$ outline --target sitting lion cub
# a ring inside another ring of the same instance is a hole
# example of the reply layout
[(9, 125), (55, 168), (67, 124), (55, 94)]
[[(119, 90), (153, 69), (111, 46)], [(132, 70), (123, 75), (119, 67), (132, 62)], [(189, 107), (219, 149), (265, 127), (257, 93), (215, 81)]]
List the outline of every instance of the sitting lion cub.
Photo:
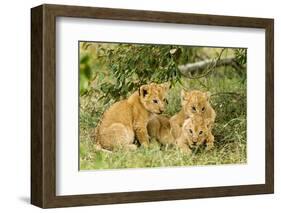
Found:
[(161, 114), (164, 110), (166, 102), (165, 98), (168, 88), (168, 84), (158, 84), (152, 83), (150, 84), (141, 86), (138, 91), (134, 92), (128, 99), (117, 102), (110, 107), (104, 114), (100, 123), (95, 132), (95, 139), (98, 145), (105, 149), (112, 150), (119, 148), (123, 148), (129, 150), (136, 149), (136, 145), (133, 144), (135, 137), (137, 138), (141, 145), (146, 146), (149, 144), (149, 137), (147, 131), (147, 124), (152, 114)]
[(173, 132), (172, 127), (170, 123), (171, 118), (170, 120), (167, 116), (158, 115), (149, 121), (148, 126), (148, 132), (151, 138), (155, 138), (158, 142), (164, 145), (174, 145), (180, 148), (184, 153), (191, 154), (191, 149), (189, 148), (194, 148), (199, 146), (204, 143), (206, 143), (207, 147), (211, 145), (212, 146), (214, 141), (214, 137), (211, 132), (210, 125), (210, 119), (204, 119), (200, 116), (196, 115), (185, 120), (181, 128), (181, 133), (179, 137), (174, 137), (172, 133)]
[(183, 151), (187, 153), (191, 153), (191, 149), (189, 148), (195, 148), (203, 144), (204, 143), (206, 143), (207, 147), (207, 149), (209, 149), (214, 146), (213, 145), (214, 141), (214, 136), (212, 135), (210, 126), (211, 120), (209, 119), (205, 119), (201, 116), (197, 115), (194, 116), (189, 118), (184, 121), (182, 128), (182, 132), (180, 137), (176, 139), (176, 143)]
[[(212, 129), (215, 120), (216, 114), (214, 110), (211, 106), (209, 102), (210, 97), (210, 93), (208, 92), (204, 92), (196, 90), (195, 90), (188, 92), (182, 90), (181, 93), (181, 100), (182, 108), (180, 112), (173, 116), (170, 120), (171, 123), (173, 136), (176, 138), (180, 137), (181, 133), (181, 128), (185, 120), (196, 115), (202, 116), (203, 119), (208, 119), (210, 124), (210, 129)], [(212, 148), (213, 144), (209, 143), (209, 144), (208, 148)]]

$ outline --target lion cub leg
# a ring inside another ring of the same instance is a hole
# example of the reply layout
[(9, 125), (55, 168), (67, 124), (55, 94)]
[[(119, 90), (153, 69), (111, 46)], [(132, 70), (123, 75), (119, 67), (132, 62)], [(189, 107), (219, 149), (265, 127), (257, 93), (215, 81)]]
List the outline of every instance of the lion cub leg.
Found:
[(146, 124), (136, 124), (134, 128), (136, 135), (137, 138), (139, 142), (142, 146), (147, 147), (149, 144), (149, 137), (147, 129)]
[(214, 146), (214, 137), (212, 133), (211, 132), (207, 135), (206, 140), (206, 150), (211, 150)]
[(192, 150), (189, 148), (188, 143), (187, 143), (185, 138), (182, 136), (180, 136), (180, 137), (176, 139), (176, 146), (179, 147), (182, 152), (188, 155), (192, 154)]
[(175, 123), (172, 123), (171, 127), (172, 126), (171, 130), (172, 128), (172, 135), (176, 138), (180, 137), (182, 131), (181, 126)]
[(137, 146), (133, 144), (134, 138), (134, 134), (133, 130), (132, 130), (121, 123), (114, 123), (100, 133), (101, 140), (100, 138), (100, 141), (101, 145), (106, 148), (112, 150), (117, 149), (134, 150), (138, 147)]

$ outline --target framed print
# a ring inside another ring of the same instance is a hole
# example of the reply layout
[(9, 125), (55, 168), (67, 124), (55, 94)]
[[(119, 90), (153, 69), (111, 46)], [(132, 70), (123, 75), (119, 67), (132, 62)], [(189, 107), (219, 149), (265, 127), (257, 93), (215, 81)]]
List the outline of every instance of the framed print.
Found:
[(44, 208), (122, 203), (245, 195), (274, 193), (274, 24), (273, 19), (178, 13), (57, 5), (49, 5), (45, 4), (31, 9), (31, 191), (31, 204)]

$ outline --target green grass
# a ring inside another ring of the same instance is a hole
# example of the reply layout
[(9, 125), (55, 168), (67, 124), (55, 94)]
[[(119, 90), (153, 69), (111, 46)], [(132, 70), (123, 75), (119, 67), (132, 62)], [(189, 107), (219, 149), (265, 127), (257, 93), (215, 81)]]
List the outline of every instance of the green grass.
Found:
[(242, 163), (246, 163), (246, 145), (238, 142), (235, 142), (223, 144), (216, 144), (217, 147), (214, 150), (206, 151), (202, 148), (198, 150), (194, 151), (192, 155), (186, 155), (176, 148), (170, 147), (160, 147), (154, 140), (149, 148), (143, 148), (141, 147), (134, 151), (126, 152), (122, 150), (110, 153), (97, 150), (93, 147), (91, 141), (81, 143), (80, 152), (80, 170), (103, 169), (134, 168), (161, 167), (183, 166), (206, 165), (236, 164)]
[(176, 148), (170, 147), (161, 147), (156, 141), (152, 141), (149, 147), (145, 149), (141, 147), (134, 151), (127, 152), (121, 150), (110, 153), (102, 151), (96, 149), (91, 137), (91, 133), (98, 122), (103, 112), (111, 103), (105, 105), (100, 101), (99, 103), (94, 95), (80, 97), (80, 170), (103, 169), (132, 168), (161, 167), (184, 166), (209, 165), (232, 164), (241, 164), (247, 162), (246, 123), (246, 82), (236, 73), (232, 69), (226, 70), (221, 69), (208, 78), (202, 78), (199, 80), (183, 80), (183, 85), (178, 84), (170, 90), (168, 99), (169, 103), (164, 114), (172, 115), (180, 110), (180, 91), (183, 87), (190, 90), (197, 89), (209, 91), (213, 94), (211, 98), (211, 103), (217, 113), (216, 123), (213, 131), (215, 138), (215, 148), (207, 152), (202, 148), (195, 150), (191, 156), (186, 155)]

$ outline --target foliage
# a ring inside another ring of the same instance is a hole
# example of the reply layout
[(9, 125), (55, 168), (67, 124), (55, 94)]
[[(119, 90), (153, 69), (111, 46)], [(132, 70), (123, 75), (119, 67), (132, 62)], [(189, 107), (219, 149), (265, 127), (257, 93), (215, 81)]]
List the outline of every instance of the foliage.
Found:
[(86, 91), (89, 86), (90, 78), (91, 80), (92, 74), (91, 67), (89, 62), (90, 60), (90, 56), (85, 54), (82, 54), (80, 60), (80, 94), (83, 95)]
[[(181, 74), (177, 65), (183, 61), (188, 62), (189, 60), (188, 54), (191, 58), (195, 56), (194, 51), (196, 49), (181, 46), (167, 45), (146, 45), (124, 44), (117, 44), (109, 46), (98, 45), (96, 60), (105, 65), (109, 73), (109, 76), (107, 76), (102, 72), (97, 71), (96, 74), (102, 79), (109, 77), (109, 81), (102, 81), (98, 87), (104, 94), (101, 99), (105, 98), (104, 103), (111, 99), (118, 100), (126, 97), (130, 92), (134, 91), (142, 85), (152, 82), (160, 83), (169, 81), (173, 85), (181, 80)], [(93, 81), (93, 70), (92, 73), (90, 64), (91, 62), (89, 54), (87, 55), (81, 55), (80, 60), (80, 94), (85, 94), (89, 87), (91, 81)], [(82, 48), (88, 49), (91, 45), (82, 45)]]
[(235, 50), (235, 57), (237, 62), (241, 65), (245, 65), (247, 62), (247, 49), (242, 49), (238, 48), (236, 49)]
[(113, 77), (113, 81), (102, 83), (100, 87), (103, 92), (105, 97), (111, 98), (124, 98), (127, 96), (128, 92), (136, 90), (142, 85), (151, 82), (155, 82), (157, 83), (170, 81), (175, 82), (180, 79), (180, 73), (177, 67), (177, 52), (180, 51), (173, 46), (147, 45), (118, 44), (115, 48), (100, 48), (99, 57), (106, 63)]

